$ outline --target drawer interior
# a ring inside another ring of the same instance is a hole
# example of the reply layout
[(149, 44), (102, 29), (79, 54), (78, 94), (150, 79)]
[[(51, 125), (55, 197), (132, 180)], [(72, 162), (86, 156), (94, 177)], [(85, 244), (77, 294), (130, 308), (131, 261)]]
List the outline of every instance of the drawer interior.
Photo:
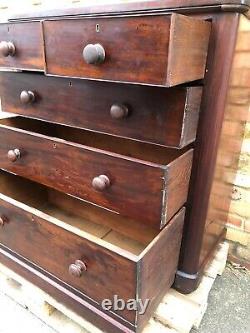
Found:
[(91, 147), (107, 151), (118, 154), (124, 155), (128, 157), (142, 160), (146, 160), (152, 163), (165, 165), (170, 163), (187, 151), (189, 146), (182, 149), (173, 149), (129, 140), (125, 140), (118, 137), (111, 137), (108, 135), (99, 133), (95, 133), (83, 130), (61, 125), (48, 123), (43, 121), (26, 118), (18, 116), (8, 118), (0, 120), (0, 124), (48, 136), (53, 138), (57, 138), (80, 144), (87, 147)]
[(44, 186), (25, 179), (21, 177), (0, 170), (0, 193), (28, 206), (34, 208), (67, 224), (71, 232), (77, 234), (86, 238), (86, 233), (102, 240), (110, 244), (114, 245), (135, 255), (139, 255), (155, 237), (159, 232), (152, 228), (139, 223), (136, 221), (124, 218), (117, 214), (102, 210), (101, 208), (89, 204), (68, 195), (50, 189)]

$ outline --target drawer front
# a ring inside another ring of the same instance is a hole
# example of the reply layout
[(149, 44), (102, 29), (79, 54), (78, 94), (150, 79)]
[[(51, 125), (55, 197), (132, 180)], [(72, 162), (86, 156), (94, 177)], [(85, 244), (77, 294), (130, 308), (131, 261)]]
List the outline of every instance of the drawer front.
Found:
[(203, 78), (204, 74), (210, 28), (210, 23), (180, 15), (173, 15), (128, 17), (123, 17), (59, 20), (43, 21), (44, 31), (47, 73), (55, 75), (137, 83), (167, 86), (171, 86)]
[[(0, 230), (0, 243), (11, 249), (37, 265), (51, 273), (64, 282), (80, 291), (98, 303), (107, 298), (112, 300), (114, 295), (118, 295), (125, 300), (134, 299), (136, 292), (136, 264), (133, 260), (133, 256), (124, 257), (94, 242), (90, 241), (70, 232), (55, 224), (53, 218), (1, 194), (0, 195), (0, 213), (5, 222), (4, 226)], [(86, 270), (83, 271), (81, 277), (74, 277), (69, 274), (69, 266), (77, 260), (81, 260), (86, 266)], [(134, 312), (124, 310), (121, 315), (133, 323), (135, 314)]]
[(42, 26), (40, 22), (29, 22), (27, 23), (0, 24), (0, 67), (11, 68), (16, 69), (35, 70), (44, 71), (44, 52), (42, 30)]
[[(113, 135), (161, 145), (180, 148), (195, 140), (198, 120), (202, 88), (198, 87), (182, 88), (169, 88), (171, 89), (116, 84), (110, 83), (94, 82), (82, 80), (46, 77), (41, 75), (31, 74), (2, 73), (0, 77), (0, 86), (2, 105), (3, 110), (9, 112), (40, 119), (105, 133)], [(29, 91), (34, 93), (35, 99), (32, 101), (28, 99), (23, 100)], [(53, 92), (56, 87), (56, 97)]]
[[(136, 219), (142, 220), (146, 223), (159, 226), (161, 220), (162, 210), (162, 193), (164, 185), (164, 170), (157, 165), (148, 163), (144, 164), (139, 161), (124, 158), (120, 155), (113, 154), (80, 145), (69, 143), (63, 140), (50, 138), (42, 135), (3, 126), (0, 126), (0, 167), (4, 169), (64, 192), (75, 196), (130, 217)], [(7, 153), (17, 148), (20, 152), (20, 157), (14, 162), (8, 159)], [(101, 175), (105, 175), (110, 180), (110, 186), (106, 183), (106, 179), (102, 179), (98, 178), (94, 188), (92, 184), (93, 179)], [(103, 192), (99, 187), (103, 185)], [(96, 190), (97, 186), (100, 190)]]

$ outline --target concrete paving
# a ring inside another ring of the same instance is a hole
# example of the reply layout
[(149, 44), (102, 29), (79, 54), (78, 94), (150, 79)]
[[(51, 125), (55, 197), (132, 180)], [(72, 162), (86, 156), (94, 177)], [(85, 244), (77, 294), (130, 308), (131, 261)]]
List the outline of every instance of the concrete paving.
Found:
[(192, 333), (250, 333), (250, 273), (240, 269), (234, 269), (232, 266), (228, 265), (221, 277), (217, 277), (209, 296), (209, 303), (207, 311), (204, 316), (201, 324), (199, 330), (192, 330)]
[[(209, 306), (198, 331), (193, 329), (191, 333), (250, 333), (250, 274), (242, 270), (233, 268), (228, 266), (221, 277), (217, 277), (210, 294), (209, 299)], [(0, 294), (0, 333), (17, 333), (21, 332), (32, 333), (60, 333), (53, 330), (27, 310), (22, 307), (9, 298)]]

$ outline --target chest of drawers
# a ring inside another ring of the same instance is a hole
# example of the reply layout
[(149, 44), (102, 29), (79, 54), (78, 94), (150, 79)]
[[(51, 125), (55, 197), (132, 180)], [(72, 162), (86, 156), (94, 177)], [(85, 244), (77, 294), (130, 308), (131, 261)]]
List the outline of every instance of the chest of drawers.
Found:
[[(105, 331), (112, 332), (141, 332), (163, 296), (172, 285), (183, 293), (191, 292), (197, 287), (205, 265), (211, 257), (216, 246), (225, 233), (224, 225), (218, 225), (214, 222), (207, 223), (208, 204), (225, 101), (239, 15), (248, 9), (248, 4), (238, 1), (171, 1), (155, 0), (68, 8), (15, 14), (6, 22), (0, 24), (0, 89), (2, 109), (15, 115), (0, 120), (0, 261), (34, 283)], [(116, 296), (127, 304), (134, 299), (136, 307), (115, 308), (112, 301)], [(143, 314), (139, 306), (140, 302), (149, 302)], [(111, 302), (111, 308), (104, 308), (103, 301)]]

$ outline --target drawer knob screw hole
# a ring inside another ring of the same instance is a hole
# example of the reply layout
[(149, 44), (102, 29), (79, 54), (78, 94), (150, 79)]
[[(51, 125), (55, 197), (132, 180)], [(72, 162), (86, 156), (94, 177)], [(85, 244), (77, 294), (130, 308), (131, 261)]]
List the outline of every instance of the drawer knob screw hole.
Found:
[(69, 274), (74, 277), (80, 278), (81, 277), (83, 272), (87, 270), (86, 264), (80, 260), (76, 260), (75, 263), (71, 264), (69, 267)]
[(19, 149), (12, 149), (14, 150), (9, 150), (7, 156), (9, 161), (14, 162), (15, 162), (19, 159), (21, 158), (21, 153)]
[(0, 52), (1, 56), (6, 57), (10, 56), (14, 56), (16, 51), (15, 46), (12, 42), (1, 41), (0, 44)]

